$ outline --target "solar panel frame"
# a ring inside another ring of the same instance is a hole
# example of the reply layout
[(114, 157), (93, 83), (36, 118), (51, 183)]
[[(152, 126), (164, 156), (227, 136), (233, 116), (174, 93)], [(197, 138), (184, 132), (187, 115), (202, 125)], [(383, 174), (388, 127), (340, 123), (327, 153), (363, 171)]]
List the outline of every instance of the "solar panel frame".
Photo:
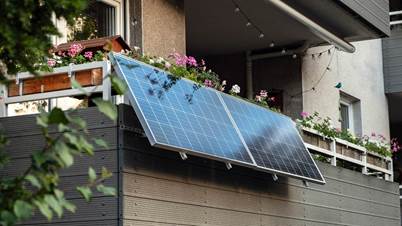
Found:
[[(130, 102), (136, 104), (131, 104), (138, 118), (151, 145), (156, 147), (161, 148), (172, 151), (186, 153), (201, 157), (219, 161), (222, 161), (226, 163), (230, 163), (251, 168), (256, 168), (255, 160), (249, 151), (247, 146), (244, 142), (240, 133), (236, 130), (237, 126), (233, 124), (233, 120), (231, 123), (235, 130), (237, 135), (242, 142), (242, 144), (247, 151), (248, 155), (252, 161), (252, 165), (246, 162), (239, 161), (235, 159), (231, 159), (220, 156), (205, 153), (194, 150), (173, 145), (160, 142), (158, 142), (154, 135), (148, 122), (144, 117), (144, 114), (142, 110), (139, 106), (139, 103), (136, 97), (131, 93), (135, 93), (130, 86), (127, 88), (131, 91), (125, 93), (129, 98)], [(117, 74), (124, 74), (119, 64), (114, 61), (116, 60), (115, 55), (126, 59), (134, 62), (134, 59), (127, 57), (123, 55), (114, 53), (110, 53), (110, 58), (115, 71), (117, 71)], [(137, 64), (151, 68), (159, 71), (163, 71), (163, 70), (144, 63), (139, 61), (135, 61)], [(219, 94), (216, 90), (211, 88), (204, 87), (214, 92), (217, 97), (220, 101), (224, 108), (226, 107), (222, 102), (220, 98)], [(181, 79), (189, 82), (194, 84), (194, 82), (185, 78), (181, 78)], [(225, 112), (230, 120), (231, 119), (229, 114), (226, 108)], [(128, 85), (128, 82), (125, 76), (121, 76), (125, 81)]]
[[(208, 154), (190, 149), (164, 143), (157, 142), (149, 124), (145, 118), (142, 110), (139, 106), (139, 103), (136, 97), (131, 93), (135, 93), (130, 86), (127, 87), (131, 92), (126, 92), (125, 96), (128, 96), (130, 101), (136, 104), (131, 104), (140, 122), (151, 145), (160, 148), (172, 151), (186, 153), (201, 157), (247, 167), (264, 172), (291, 177), (320, 184), (325, 184), (326, 182), (317, 165), (303, 142), (303, 146), (308, 155), (319, 173), (322, 180), (317, 180), (313, 178), (305, 177), (297, 174), (293, 174), (271, 168), (262, 167), (257, 164), (253, 155), (250, 151), (241, 132), (225, 102), (223, 99), (223, 94), (230, 98), (234, 98), (243, 102), (246, 104), (254, 105), (265, 110), (273, 112), (281, 117), (285, 117), (291, 120), (290, 118), (286, 116), (254, 104), (247, 101), (216, 90), (208, 87), (203, 87), (203, 89), (208, 89), (212, 91), (216, 94), (224, 108), (226, 113), (230, 120), (235, 130), (253, 163), (252, 164), (211, 154)], [(113, 53), (109, 54), (113, 66), (118, 75), (122, 75), (123, 72), (119, 65), (115, 61), (115, 54), (130, 61), (134, 61), (138, 64), (144, 66), (163, 72), (163, 70), (133, 59), (124, 55)], [(194, 82), (185, 78), (180, 78), (193, 84)], [(128, 85), (128, 82), (125, 76), (121, 76), (125, 81)], [(296, 132), (299, 139), (302, 140), (300, 133)]]

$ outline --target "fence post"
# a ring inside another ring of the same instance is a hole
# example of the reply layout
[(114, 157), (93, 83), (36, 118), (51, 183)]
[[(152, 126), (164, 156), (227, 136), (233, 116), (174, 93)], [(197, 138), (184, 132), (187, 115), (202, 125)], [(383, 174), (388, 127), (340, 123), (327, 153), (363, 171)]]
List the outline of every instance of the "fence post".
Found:
[(331, 165), (335, 166), (337, 165), (337, 161), (336, 156), (337, 155), (336, 148), (336, 140), (334, 139), (330, 139), (332, 140), (330, 146), (330, 150), (333, 154), (333, 157), (331, 159)]
[(367, 150), (364, 150), (362, 157), (362, 160), (364, 165), (362, 169), (362, 174), (366, 174), (368, 173), (367, 166)]

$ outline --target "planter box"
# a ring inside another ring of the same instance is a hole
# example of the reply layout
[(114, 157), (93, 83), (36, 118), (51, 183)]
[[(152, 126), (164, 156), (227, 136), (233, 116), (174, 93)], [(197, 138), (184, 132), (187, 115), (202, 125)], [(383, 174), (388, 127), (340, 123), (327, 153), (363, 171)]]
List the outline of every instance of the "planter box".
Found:
[(339, 154), (341, 154), (348, 157), (361, 161), (363, 160), (363, 154), (365, 153), (358, 149), (356, 149), (350, 146), (337, 142), (336, 143), (336, 152)]
[[(26, 95), (56, 91), (62, 90), (71, 89), (71, 82), (70, 78), (67, 73), (59, 73), (61, 74), (46, 75), (34, 78), (30, 78), (19, 81), (22, 82), (22, 95)], [(99, 85), (102, 85), (103, 77), (102, 68), (95, 68), (93, 69), (88, 69), (75, 72), (75, 77), (76, 81), (80, 83), (84, 87)], [(19, 96), (20, 92), (19, 90), (19, 86), (13, 80), (8, 87), (8, 97)]]
[(368, 152), (367, 155), (367, 163), (371, 164), (372, 165), (386, 169), (388, 169), (388, 161), (382, 157), (378, 156), (374, 154), (372, 154)]
[(328, 139), (314, 133), (303, 130), (302, 135), (303, 141), (310, 144), (327, 150), (331, 150), (331, 144), (332, 140)]

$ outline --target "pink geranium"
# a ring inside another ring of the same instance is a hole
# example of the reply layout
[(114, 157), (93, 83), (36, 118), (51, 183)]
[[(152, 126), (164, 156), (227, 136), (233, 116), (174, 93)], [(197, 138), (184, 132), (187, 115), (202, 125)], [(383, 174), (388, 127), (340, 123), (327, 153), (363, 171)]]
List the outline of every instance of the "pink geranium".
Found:
[(54, 59), (48, 59), (47, 64), (49, 67), (54, 67), (56, 64), (56, 60)]
[(187, 63), (188, 65), (196, 67), (198, 65), (196, 59), (194, 57), (190, 56), (187, 58)]
[(68, 51), (68, 55), (71, 57), (74, 57), (81, 52), (83, 48), (81, 44), (72, 44), (69, 49)]
[(300, 115), (304, 118), (308, 117), (309, 115), (309, 113), (305, 112), (301, 112)]
[(260, 95), (263, 99), (264, 98), (268, 97), (268, 92), (266, 90), (262, 90), (260, 91)]
[(84, 53), (84, 57), (90, 60), (91, 58), (92, 60), (93, 55), (92, 51), (87, 51)]
[(206, 87), (213, 87), (213, 82), (211, 80), (207, 79), (205, 79), (204, 84)]

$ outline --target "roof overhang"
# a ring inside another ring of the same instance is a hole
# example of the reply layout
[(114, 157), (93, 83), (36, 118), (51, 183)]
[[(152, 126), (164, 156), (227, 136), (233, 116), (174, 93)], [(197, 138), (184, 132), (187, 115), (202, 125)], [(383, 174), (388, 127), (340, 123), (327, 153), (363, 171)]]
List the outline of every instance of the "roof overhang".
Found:
[[(277, 46), (296, 46), (306, 42), (310, 43), (312, 46), (331, 43), (348, 52), (353, 52), (353, 47), (346, 42), (378, 38), (388, 35), (387, 30), (383, 31), (379, 27), (358, 15), (358, 10), (350, 8), (342, 1), (325, 0), (315, 1), (293, 0), (257, 0), (253, 1), (241, 0), (223, 0), (219, 1), (209, 0), (201, 1), (185, 1), (186, 24), (187, 40), (186, 38), (188, 52), (195, 54), (211, 55), (218, 54), (223, 54), (268, 48), (272, 41)], [(279, 3), (295, 11), (308, 20), (303, 20), (292, 15), (277, 3)], [(264, 34), (264, 38), (260, 38), (260, 31), (252, 26), (246, 26), (248, 17)], [(235, 12), (237, 5), (247, 17)], [(311, 24), (315, 24), (312, 28)]]

